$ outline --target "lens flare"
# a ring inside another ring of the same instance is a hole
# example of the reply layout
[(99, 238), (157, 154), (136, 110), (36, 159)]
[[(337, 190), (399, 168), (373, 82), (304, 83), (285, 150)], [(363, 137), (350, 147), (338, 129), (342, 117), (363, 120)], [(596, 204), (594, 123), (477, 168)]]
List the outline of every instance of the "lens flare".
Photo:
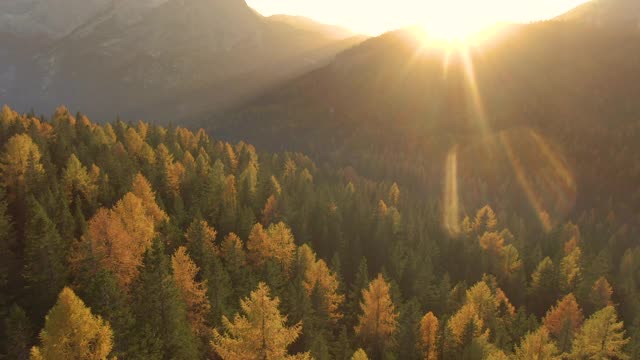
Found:
[(444, 204), (444, 217), (443, 222), (445, 230), (451, 235), (454, 236), (460, 233), (460, 213), (459, 204), (458, 181), (457, 169), (458, 163), (457, 157), (458, 155), (458, 147), (456, 146), (450, 150), (447, 156), (445, 164), (445, 171)]
[[(561, 157), (541, 135), (530, 129), (523, 132), (507, 134), (508, 133), (500, 133), (499, 138), (517, 181), (527, 198), (529, 203), (534, 210), (544, 230), (549, 231), (572, 207), (575, 201), (576, 193), (576, 185), (573, 175)], [(514, 146), (516, 140), (522, 149), (526, 147), (527, 151), (517, 151)]]
[(535, 193), (531, 182), (524, 167), (512, 147), (509, 137), (502, 133), (500, 135), (500, 139), (504, 148), (518, 182), (525, 194), (529, 202), (537, 214), (542, 226), (545, 231), (551, 231), (551, 224), (548, 213), (543, 207), (540, 201)]

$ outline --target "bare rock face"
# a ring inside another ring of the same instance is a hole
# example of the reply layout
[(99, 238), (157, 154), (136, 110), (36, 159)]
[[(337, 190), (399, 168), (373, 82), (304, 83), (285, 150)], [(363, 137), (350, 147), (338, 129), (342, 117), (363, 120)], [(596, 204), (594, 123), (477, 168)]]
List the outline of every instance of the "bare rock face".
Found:
[(45, 36), (56, 39), (66, 36), (74, 29), (111, 5), (112, 0), (5, 0), (0, 3), (0, 31), (18, 34), (25, 34)]

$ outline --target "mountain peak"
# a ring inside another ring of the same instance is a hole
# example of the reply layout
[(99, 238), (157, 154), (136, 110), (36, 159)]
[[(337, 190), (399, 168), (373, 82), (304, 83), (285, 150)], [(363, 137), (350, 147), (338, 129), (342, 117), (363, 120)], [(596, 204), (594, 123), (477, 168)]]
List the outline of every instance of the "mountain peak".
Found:
[(636, 0), (593, 0), (579, 6), (556, 18), (556, 19), (564, 21), (582, 22), (594, 26), (619, 28), (640, 30), (640, 2)]

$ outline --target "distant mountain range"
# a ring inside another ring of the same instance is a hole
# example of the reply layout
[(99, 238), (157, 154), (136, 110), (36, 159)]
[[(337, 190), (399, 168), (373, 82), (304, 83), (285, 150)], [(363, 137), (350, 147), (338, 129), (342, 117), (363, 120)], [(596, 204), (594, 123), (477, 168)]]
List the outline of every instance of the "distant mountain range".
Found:
[(234, 103), (274, 84), (319, 66), (339, 52), (363, 40), (362, 36), (355, 36), (335, 27), (290, 17), (265, 18), (249, 8), (243, 0), (153, 0), (135, 1), (109, 0), (39, 0), (23, 1), (10, 0), (0, 5), (0, 42), (6, 45), (0, 55), (0, 100), (25, 111), (27, 106), (35, 106), (38, 112), (63, 103), (72, 108), (82, 108), (95, 118), (112, 119), (117, 114), (161, 120), (176, 120), (207, 110), (217, 109)]
[[(466, 181), (486, 181), (494, 185), (500, 183), (495, 174), (513, 174), (511, 161), (501, 144), (506, 137), (523, 165), (534, 160), (528, 156), (551, 150), (529, 146), (532, 131), (551, 143), (569, 144), (560, 154), (570, 150), (569, 159), (581, 159), (571, 165), (579, 181), (578, 189), (592, 189), (594, 194), (615, 193), (622, 198), (636, 187), (625, 178), (614, 175), (613, 164), (599, 163), (599, 167), (588, 166), (590, 160), (625, 151), (617, 147), (610, 148), (614, 138), (626, 129), (637, 126), (640, 103), (635, 95), (640, 93), (640, 32), (603, 28), (575, 22), (548, 21), (531, 24), (506, 26), (498, 36), (465, 50), (450, 49), (431, 43), (409, 30), (396, 31), (366, 41), (340, 54), (330, 64), (299, 77), (229, 111), (214, 115), (193, 126), (205, 126), (210, 133), (229, 141), (246, 141), (266, 150), (302, 152), (328, 164), (353, 168), (366, 177), (384, 179), (399, 179), (429, 194), (437, 193), (445, 176), (443, 169), (449, 150), (459, 149), (459, 175)], [(541, 187), (547, 181), (539, 178), (540, 174), (525, 174)], [(474, 206), (488, 200), (477, 193), (465, 195), (477, 200)], [(604, 199), (581, 197), (591, 206)], [(613, 187), (594, 189), (592, 184), (617, 184)], [(608, 170), (594, 173), (595, 168)], [(511, 178), (513, 185), (521, 180)], [(540, 193), (551, 194), (548, 188)]]
[(631, 29), (640, 31), (640, 1), (634, 0), (593, 0), (579, 6), (560, 16), (556, 19), (568, 21), (577, 21), (600, 27), (611, 27)]
[[(345, 94), (339, 101), (364, 96), (376, 87), (399, 86), (385, 83), (384, 73), (391, 76), (414, 50), (389, 39), (399, 35), (386, 35), (349, 50), (366, 39), (340, 27), (325, 25), (303, 17), (283, 15), (263, 17), (241, 0), (6, 0), (0, 3), (0, 70), (0, 103), (8, 103), (22, 111), (44, 112), (60, 104), (66, 104), (72, 109), (82, 109), (98, 121), (112, 119), (118, 114), (127, 119), (142, 118), (161, 121), (187, 121), (192, 124), (204, 119), (206, 127), (222, 129), (244, 126), (242, 122), (236, 124), (208, 123), (212, 114), (235, 108), (251, 111), (256, 103), (282, 93), (281, 84), (299, 77), (290, 83), (302, 92), (293, 95), (300, 97), (309, 91), (304, 81), (318, 82), (333, 94)], [(586, 27), (634, 33), (640, 28), (640, 2), (633, 0), (594, 0), (560, 16), (556, 20)], [(344, 68), (349, 63), (358, 65), (344, 74), (335, 75), (330, 69)], [(549, 34), (549, 46), (563, 38), (561, 33), (556, 36)], [(333, 118), (341, 110), (329, 103)], [(373, 106), (391, 103), (390, 99), (384, 98)], [(375, 63), (395, 61), (380, 68)], [(412, 94), (400, 102), (406, 105)], [(502, 61), (510, 61), (507, 53)], [(290, 115), (280, 120), (289, 121)]]

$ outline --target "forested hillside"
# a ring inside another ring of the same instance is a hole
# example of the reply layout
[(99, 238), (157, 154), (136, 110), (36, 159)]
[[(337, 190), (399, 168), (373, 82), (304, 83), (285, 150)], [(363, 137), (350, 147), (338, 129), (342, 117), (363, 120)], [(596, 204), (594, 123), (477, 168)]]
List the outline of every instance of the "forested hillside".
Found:
[[(0, 115), (0, 174), (2, 193), (0, 207), (0, 281), (1, 353), (8, 359), (191, 359), (202, 358), (243, 359), (530, 359), (534, 358), (631, 359), (640, 357), (640, 248), (637, 243), (637, 211), (619, 217), (612, 206), (591, 211), (521, 212), (515, 204), (505, 201), (511, 185), (500, 182), (506, 192), (477, 196), (487, 202), (474, 208), (458, 206), (458, 175), (456, 150), (449, 155), (443, 193), (403, 185), (403, 180), (376, 182), (358, 174), (357, 168), (317, 164), (302, 153), (263, 153), (247, 143), (230, 144), (184, 128), (118, 121), (101, 125), (61, 107), (48, 119), (19, 114), (4, 106)], [(582, 193), (574, 189), (565, 160), (542, 158), (538, 175), (554, 191), (565, 192), (568, 205)], [(551, 154), (555, 149), (534, 132), (517, 135), (540, 146), (540, 153)], [(633, 171), (635, 161), (617, 171)], [(611, 144), (625, 137), (619, 132)]]
[[(486, 40), (466, 47), (448, 47), (425, 39), (414, 31), (402, 30), (371, 39), (339, 55), (333, 63), (290, 82), (204, 124), (208, 130), (227, 140), (243, 139), (259, 147), (276, 151), (301, 151), (315, 159), (355, 168), (361, 174), (379, 181), (396, 181), (418, 193), (409, 200), (428, 202), (445, 189), (445, 184), (455, 165), (459, 208), (469, 214), (487, 204), (509, 217), (539, 218), (545, 212), (553, 226), (568, 220), (602, 222), (610, 218), (612, 229), (625, 229), (616, 236), (630, 246), (637, 240), (640, 205), (640, 179), (639, 104), (634, 94), (640, 93), (640, 34), (567, 22), (549, 21), (532, 24), (508, 26)], [(599, 251), (616, 230), (596, 236)]]
[(165, 122), (193, 117), (201, 112), (224, 108), (254, 95), (267, 88), (321, 66), (338, 53), (362, 41), (363, 37), (354, 36), (347, 39), (332, 26), (267, 18), (254, 11), (242, 0), (2, 0), (0, 7), (0, 103), (10, 103), (21, 111), (44, 113), (62, 103), (97, 117), (111, 119), (117, 115)]

